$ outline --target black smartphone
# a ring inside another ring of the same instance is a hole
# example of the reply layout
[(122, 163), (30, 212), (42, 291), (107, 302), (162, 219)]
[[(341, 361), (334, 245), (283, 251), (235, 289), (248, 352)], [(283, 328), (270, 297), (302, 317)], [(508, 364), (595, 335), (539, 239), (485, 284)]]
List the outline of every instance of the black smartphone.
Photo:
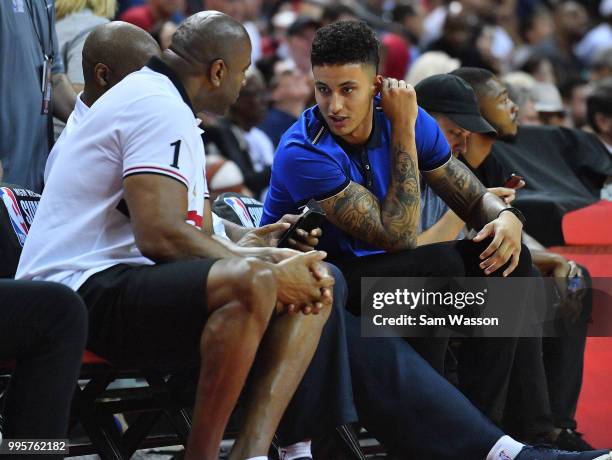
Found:
[(300, 229), (309, 232), (316, 228), (321, 226), (325, 218), (325, 213), (318, 203), (313, 199), (311, 199), (304, 208), (300, 217), (282, 236), (279, 241), (278, 247), (288, 247), (289, 239), (295, 239), (297, 230)]
[(504, 187), (513, 189), (517, 188), (519, 184), (523, 179), (523, 177), (517, 174), (513, 173), (512, 173), (505, 182)]

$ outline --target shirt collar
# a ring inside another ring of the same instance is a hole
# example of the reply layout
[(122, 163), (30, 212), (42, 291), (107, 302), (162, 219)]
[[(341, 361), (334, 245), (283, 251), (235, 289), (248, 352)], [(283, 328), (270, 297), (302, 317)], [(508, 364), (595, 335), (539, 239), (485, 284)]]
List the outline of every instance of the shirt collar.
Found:
[(316, 118), (320, 121), (340, 147), (347, 153), (361, 152), (364, 146), (368, 150), (379, 148), (382, 140), (382, 121), (379, 117), (379, 113), (382, 113), (380, 108), (375, 104), (374, 106), (372, 131), (365, 145), (353, 145), (334, 135), (329, 129), (318, 107), (314, 111)]
[(182, 83), (174, 71), (165, 63), (157, 56), (153, 56), (146, 65), (149, 68), (154, 71), (162, 74), (169, 78), (178, 91), (182, 98), (184, 102), (188, 105), (193, 113), (193, 108), (190, 100)]

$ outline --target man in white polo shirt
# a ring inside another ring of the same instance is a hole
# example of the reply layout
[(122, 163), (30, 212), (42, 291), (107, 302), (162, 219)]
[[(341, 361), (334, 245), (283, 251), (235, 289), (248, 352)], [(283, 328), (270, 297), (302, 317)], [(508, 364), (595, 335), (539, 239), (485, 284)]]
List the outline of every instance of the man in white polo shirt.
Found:
[(83, 62), (84, 90), (77, 96), (74, 109), (67, 121), (66, 125), (48, 156), (44, 173), (45, 183), (49, 174), (56, 155), (61, 149), (64, 138), (77, 125), (87, 112), (90, 106), (106, 92), (129, 74), (142, 68), (152, 56), (160, 56), (161, 52), (159, 46), (153, 37), (142, 29), (132, 24), (120, 21), (112, 21), (98, 26), (87, 36), (83, 48)]
[[(250, 44), (245, 29), (230, 17), (216, 12), (203, 12), (188, 18), (178, 30), (169, 50), (104, 93), (66, 136), (60, 153), (56, 156), (41, 202), (24, 248), (17, 278), (58, 281), (81, 293), (90, 311), (89, 348), (112, 361), (157, 367), (201, 365), (192, 428), (186, 455), (190, 459), (217, 459), (223, 431), (258, 351), (253, 373), (257, 380), (247, 399), (244, 426), (230, 457), (241, 459), (265, 455), (277, 425), (314, 352), (331, 307), (333, 278), (321, 263), (326, 254), (314, 251), (306, 254), (269, 247), (245, 247), (211, 236), (211, 221), (204, 170), (204, 151), (194, 110), (222, 114), (236, 100), (250, 62)], [(287, 229), (288, 224), (274, 224), (256, 236)], [(300, 311), (319, 315), (291, 314)]]

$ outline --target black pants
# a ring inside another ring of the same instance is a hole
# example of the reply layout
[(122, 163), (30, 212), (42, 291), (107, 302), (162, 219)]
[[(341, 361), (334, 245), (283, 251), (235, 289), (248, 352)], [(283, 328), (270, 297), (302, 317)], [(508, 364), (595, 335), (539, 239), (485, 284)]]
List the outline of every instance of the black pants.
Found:
[[(588, 324), (591, 318), (593, 300), (592, 291), (588, 289), (582, 301), (582, 312), (575, 322), (570, 325), (568, 335), (563, 337), (543, 339), (544, 362), (548, 383), (553, 423), (560, 428), (576, 429), (575, 414), (583, 377), (584, 354), (587, 334)], [(580, 266), (588, 288), (592, 285), (590, 274), (584, 266)]]
[(70, 406), (78, 377), (87, 334), (87, 317), (85, 308), (80, 298), (67, 287), (53, 283), (0, 280), (0, 361), (17, 360), (10, 384), (4, 412), (6, 424), (3, 434), (4, 439), (27, 438), (46, 438), (53, 439), (66, 438)]
[(333, 311), (325, 327), (315, 355), (279, 426), (278, 432), (284, 445), (308, 438), (316, 439), (338, 425), (358, 420), (399, 459), (439, 460), (454, 459), (484, 459), (491, 448), (503, 433), (475, 408), (468, 399), (436, 372), (401, 338), (362, 338), (359, 318), (344, 311), (347, 289), (341, 273), (333, 266), (332, 271), (335, 279)]
[[(390, 254), (381, 254), (363, 257), (354, 257), (334, 261), (341, 269), (347, 280), (349, 290), (348, 305), (349, 309), (358, 314), (360, 302), (360, 277), (411, 276), (417, 277), (472, 276), (484, 276), (483, 271), (478, 266), (481, 261), (479, 256), (490, 243), (488, 239), (480, 243), (475, 243), (470, 240), (460, 240), (423, 246), (413, 249)], [(480, 410), (497, 424), (501, 424), (505, 406), (508, 388), (518, 340), (517, 338), (479, 338), (464, 340), (461, 364), (459, 368), (459, 379), (461, 389)], [(409, 339), (410, 344), (437, 370), (443, 374), (445, 353), (447, 343), (446, 339)], [(523, 245), (519, 264), (510, 276), (531, 277), (531, 257), (528, 249)], [(505, 267), (501, 267), (492, 276), (501, 276)], [(521, 303), (519, 294), (517, 296), (517, 304)]]

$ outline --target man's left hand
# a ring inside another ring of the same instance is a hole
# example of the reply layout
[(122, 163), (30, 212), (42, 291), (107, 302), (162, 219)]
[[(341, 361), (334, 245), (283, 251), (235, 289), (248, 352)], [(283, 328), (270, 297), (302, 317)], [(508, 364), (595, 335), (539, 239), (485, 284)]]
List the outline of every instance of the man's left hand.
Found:
[(499, 217), (487, 224), (483, 228), (473, 239), (474, 242), (479, 242), (488, 237), (492, 237), (493, 239), (489, 246), (481, 253), (480, 258), (481, 259), (480, 268), (484, 270), (485, 275), (489, 275), (503, 266), (511, 259), (513, 260), (503, 273), (503, 276), (507, 276), (512, 273), (519, 263), (521, 248), (522, 222), (511, 212), (502, 212)]
[(279, 222), (252, 229), (243, 235), (237, 243), (239, 246), (246, 247), (277, 247), (279, 236), (289, 229), (290, 224), (279, 220)]

